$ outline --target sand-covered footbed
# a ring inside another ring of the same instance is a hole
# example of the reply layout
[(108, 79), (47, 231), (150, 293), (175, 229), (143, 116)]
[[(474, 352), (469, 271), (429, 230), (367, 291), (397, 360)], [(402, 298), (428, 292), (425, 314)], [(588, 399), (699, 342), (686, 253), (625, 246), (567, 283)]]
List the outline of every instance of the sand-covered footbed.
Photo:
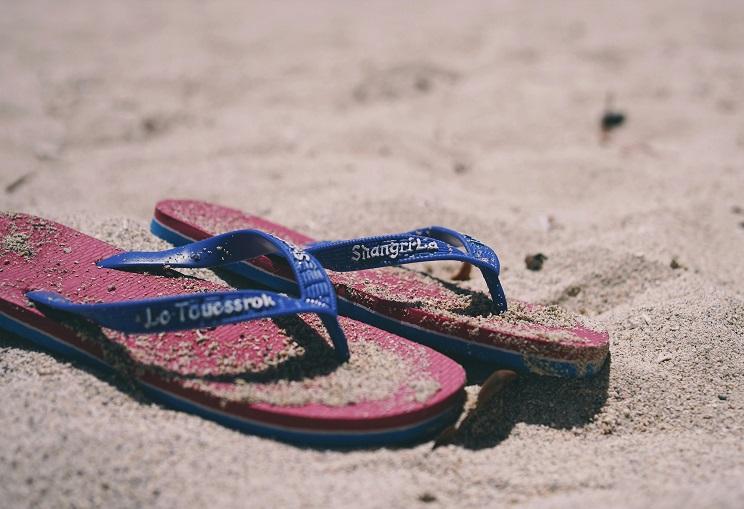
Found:
[[(100, 345), (103, 360), (124, 378), (149, 374), (216, 398), (224, 405), (228, 402), (265, 403), (282, 407), (317, 405), (335, 407), (380, 401), (384, 409), (400, 399), (425, 403), (442, 388), (432, 375), (428, 349), (346, 318), (341, 320), (351, 357), (349, 362), (339, 363), (333, 351), (328, 333), (317, 315), (305, 314), (231, 325), (170, 333), (128, 334), (98, 326), (74, 317), (58, 318), (85, 342)], [(57, 290), (73, 302), (104, 302), (96, 298), (105, 286), (107, 302), (167, 295), (227, 290), (231, 288), (214, 273), (206, 270), (190, 270), (183, 273), (170, 269), (140, 276), (119, 272), (87, 276), (93, 261), (88, 253), (91, 239), (50, 220), (18, 213), (3, 213), (0, 217), (0, 264), (6, 272), (0, 275), (0, 287), (11, 302), (23, 305), (25, 289)], [(73, 218), (69, 221), (83, 229), (90, 229), (92, 237), (110, 244), (120, 241), (130, 250), (157, 251), (164, 245), (135, 221), (124, 219), (103, 221), (94, 225)], [(111, 252), (107, 245), (98, 245), (100, 257)], [(26, 263), (33, 269), (21, 270), (18, 277), (11, 276)], [(139, 291), (141, 285), (149, 286), (151, 291)]]
[[(503, 263), (501, 279), (509, 299), (558, 306), (609, 330), (612, 363), (594, 379), (574, 381), (520, 377), (484, 406), (473, 403), (490, 370), (469, 365), (470, 412), (447, 445), (361, 451), (318, 451), (242, 434), (189, 414), (156, 406), (122, 378), (100, 374), (0, 332), (0, 499), (6, 507), (204, 507), (490, 507), (744, 507), (744, 212), (744, 6), (739, 2), (658, 1), (529, 3), (517, 1), (419, 4), (330, 2), (265, 4), (238, 2), (166, 4), (77, 0), (60, 5), (35, 1), (5, 3), (0, 21), (0, 209), (35, 213), (104, 237), (125, 248), (137, 248), (158, 199), (187, 198), (211, 201), (254, 213), (319, 239), (349, 238), (439, 224), (467, 232), (495, 249)], [(627, 121), (600, 144), (599, 123), (608, 92)], [(460, 264), (431, 265), (431, 275), (449, 282)], [(538, 253), (548, 256), (539, 272), (526, 269), (524, 257)], [(3, 248), (24, 250), (23, 238), (12, 237)], [(475, 272), (467, 287), (485, 292), (485, 285)]]
[[(417, 263), (423, 270), (407, 267), (389, 267), (381, 269), (332, 275), (334, 283), (341, 282), (346, 294), (360, 294), (357, 298), (363, 302), (371, 296), (387, 302), (399, 303), (407, 307), (419, 307), (438, 316), (447, 316), (453, 323), (463, 323), (475, 334), (480, 329), (504, 331), (531, 337), (538, 336), (550, 341), (576, 343), (591, 342), (570, 330), (579, 327), (603, 332), (602, 325), (583, 315), (558, 306), (524, 302), (516, 299), (510, 299), (507, 312), (497, 312), (490, 293), (472, 289), (453, 280), (448, 281), (431, 275), (441, 262)], [(448, 264), (447, 269), (455, 264)]]

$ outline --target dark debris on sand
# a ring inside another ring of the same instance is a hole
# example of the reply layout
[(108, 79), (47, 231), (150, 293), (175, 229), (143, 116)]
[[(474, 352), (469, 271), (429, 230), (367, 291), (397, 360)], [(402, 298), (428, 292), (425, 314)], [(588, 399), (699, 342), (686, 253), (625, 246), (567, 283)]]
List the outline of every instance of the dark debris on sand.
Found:
[(533, 271), (538, 271), (542, 269), (544, 262), (549, 258), (542, 253), (537, 253), (535, 254), (530, 254), (525, 257), (525, 264), (527, 269)]

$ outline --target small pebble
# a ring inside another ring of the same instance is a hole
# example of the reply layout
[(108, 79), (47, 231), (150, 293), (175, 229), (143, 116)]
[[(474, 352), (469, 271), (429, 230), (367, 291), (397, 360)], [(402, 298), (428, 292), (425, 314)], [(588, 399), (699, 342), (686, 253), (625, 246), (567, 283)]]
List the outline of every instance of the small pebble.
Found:
[(724, 394), (718, 394), (718, 399), (724, 401), (725, 401), (729, 398)]
[(116, 290), (116, 286), (112, 284), (107, 287), (107, 290), (110, 292), (112, 292)]
[(607, 132), (619, 127), (625, 123), (625, 114), (618, 111), (614, 111), (608, 110), (602, 115), (602, 119), (599, 122), (603, 132)]
[(538, 253), (533, 255), (527, 255), (525, 258), (525, 264), (527, 269), (534, 271), (538, 271), (542, 269), (544, 262), (548, 257), (541, 253)]
[(606, 111), (603, 115), (600, 122), (601, 127), (602, 131), (607, 132), (620, 126), (624, 124), (626, 117), (624, 113), (613, 111)]
[(581, 291), (581, 287), (577, 286), (572, 286), (567, 288), (566, 293), (568, 295), (572, 297), (576, 297)]
[(426, 503), (430, 503), (436, 501), (437, 497), (431, 493), (427, 492), (424, 492), (418, 496), (419, 501)]

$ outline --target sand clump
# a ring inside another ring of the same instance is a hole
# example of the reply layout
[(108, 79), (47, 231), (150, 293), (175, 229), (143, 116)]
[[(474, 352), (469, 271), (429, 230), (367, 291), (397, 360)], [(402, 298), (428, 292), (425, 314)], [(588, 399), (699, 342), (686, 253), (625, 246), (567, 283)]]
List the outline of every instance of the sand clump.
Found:
[[(12, 224), (7, 234), (0, 239), (0, 248), (7, 253), (14, 253), (26, 259), (30, 259), (35, 254), (35, 249), (39, 249), (43, 245), (50, 242), (44, 239), (35, 245), (31, 242), (31, 229), (32, 230), (44, 230), (51, 234), (55, 233), (55, 227), (50, 223), (42, 218), (28, 225), (30, 230), (22, 231), (18, 228), (16, 224)], [(3, 213), (12, 221), (17, 215), (13, 213)]]
[(426, 401), (440, 389), (438, 382), (417, 371), (427, 366), (402, 360), (400, 356), (389, 353), (374, 344), (362, 341), (352, 343), (350, 360), (342, 365), (337, 367), (328, 375), (307, 375), (298, 380), (283, 380), (265, 383), (252, 383), (240, 378), (236, 380), (237, 386), (224, 387), (218, 382), (199, 380), (188, 382), (187, 386), (195, 388), (209, 388), (210, 392), (215, 392), (227, 401), (254, 403), (258, 402), (284, 406), (294, 406), (315, 403), (331, 406), (343, 406), (365, 401), (377, 401), (385, 399), (402, 389), (410, 391), (407, 397), (421, 403)]
[(4, 237), (0, 243), (1, 248), (6, 251), (13, 252), (25, 258), (29, 258), (33, 256), (33, 250), (29, 244), (29, 235), (22, 233), (10, 233)]

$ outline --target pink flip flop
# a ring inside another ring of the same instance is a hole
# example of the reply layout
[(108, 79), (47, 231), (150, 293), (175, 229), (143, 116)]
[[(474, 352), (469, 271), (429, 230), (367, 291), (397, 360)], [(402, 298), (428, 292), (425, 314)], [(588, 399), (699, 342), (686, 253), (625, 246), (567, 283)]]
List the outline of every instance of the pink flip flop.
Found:
[(426, 347), (350, 319), (336, 317), (336, 300), (329, 279), (316, 259), (263, 232), (247, 232), (240, 237), (250, 252), (283, 257), (288, 276), (300, 281), (298, 298), (261, 290), (237, 290), (190, 277), (168, 269), (152, 274), (118, 270), (123, 254), (114, 247), (59, 224), (33, 216), (7, 213), (0, 215), (0, 328), (32, 341), (52, 351), (133, 377), (149, 395), (161, 402), (249, 432), (310, 445), (357, 446), (408, 442), (427, 438), (455, 419), (461, 408), (465, 373), (457, 363)]
[[(157, 203), (151, 229), (154, 234), (176, 245), (182, 245), (229, 231), (249, 228), (265, 231), (299, 246), (316, 256), (327, 270), (339, 297), (339, 313), (459, 357), (469, 357), (522, 371), (553, 376), (576, 377), (590, 376), (601, 370), (609, 350), (609, 337), (606, 331), (593, 329), (579, 317), (553, 306), (549, 307), (513, 301), (509, 309), (498, 278), (500, 261), (491, 249), (469, 236), (441, 227), (430, 227), (397, 234), (329, 242), (318, 242), (298, 232), (237, 210), (199, 201), (183, 200), (167, 200)], [(426, 274), (397, 266), (408, 263), (439, 260), (455, 260), (470, 263), (481, 270), (489, 287), (491, 298), (440, 280)], [(293, 287), (283, 263), (263, 256), (249, 261), (232, 264), (227, 269), (270, 288), (289, 292)]]

